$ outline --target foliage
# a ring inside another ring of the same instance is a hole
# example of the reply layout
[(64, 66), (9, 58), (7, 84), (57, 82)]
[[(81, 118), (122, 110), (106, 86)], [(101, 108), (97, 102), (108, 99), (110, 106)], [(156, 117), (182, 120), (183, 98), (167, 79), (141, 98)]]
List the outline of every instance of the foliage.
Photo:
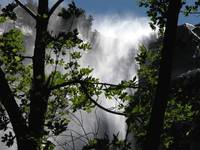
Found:
[[(47, 44), (45, 51), (45, 83), (44, 87), (47, 87), (48, 98), (45, 99), (47, 110), (45, 114), (44, 129), (42, 136), (42, 140), (34, 137), (30, 137), (43, 149), (54, 149), (55, 145), (49, 140), (49, 137), (57, 136), (63, 133), (67, 128), (70, 121), (68, 114), (81, 109), (90, 112), (97, 104), (99, 96), (103, 94), (106, 98), (113, 99), (117, 97), (123, 101), (130, 100), (131, 98), (126, 91), (127, 87), (131, 88), (135, 88), (136, 77), (130, 81), (122, 81), (119, 85), (115, 85), (99, 82), (99, 79), (92, 76), (93, 69), (88, 67), (83, 69), (80, 65), (80, 59), (83, 53), (91, 48), (89, 42), (81, 40), (77, 29), (69, 30), (66, 29), (66, 32), (61, 32), (56, 35), (46, 32), (44, 45)], [(20, 111), (25, 121), (25, 124), (28, 126), (30, 122), (31, 100), (34, 82), (33, 77), (34, 68), (32, 62), (27, 60), (28, 59), (35, 60), (34, 56), (26, 56), (27, 51), (24, 47), (23, 39), (24, 37), (21, 31), (14, 28), (4, 33), (0, 36), (0, 66), (6, 77), (9, 86), (12, 92), (12, 94), (7, 97), (13, 96), (17, 103)], [(0, 130), (3, 130), (5, 134), (2, 138), (2, 142), (5, 142), (7, 146), (11, 146), (17, 136), (9, 126), (9, 123), (12, 123), (7, 113), (7, 109), (1, 103), (0, 112)], [(78, 17), (85, 12), (83, 10), (76, 7), (74, 2), (72, 2), (67, 9), (63, 9), (58, 15), (64, 19), (68, 19), (72, 17)], [(13, 10), (17, 5), (13, 3), (8, 5), (3, 11), (1, 15), (1, 22), (6, 21), (7, 17), (16, 20)], [(124, 143), (118, 140), (117, 135), (112, 142), (113, 147), (128, 147)], [(104, 142), (109, 139), (105, 138), (106, 139), (94, 139), (95, 143)], [(121, 105), (118, 107), (122, 109), (125, 107)], [(31, 135), (26, 136), (33, 136), (30, 130)], [(93, 141), (91, 145), (95, 145)]]
[[(146, 14), (147, 12), (147, 16), (150, 18), (150, 22), (149, 23), (151, 28), (154, 30), (158, 28), (161, 34), (161, 36), (164, 32), (164, 30), (163, 30), (166, 24), (167, 15), (167, 11), (169, 3), (169, 0), (138, 0), (139, 7), (141, 7), (148, 8)], [(182, 12), (185, 16), (189, 16), (190, 14), (197, 13), (198, 15), (198, 8), (200, 5), (200, 1), (198, 0), (194, 1), (194, 4), (188, 4), (186, 0), (182, 0)]]
[(11, 75), (15, 74), (19, 71), (20, 71), (23, 66), (22, 63), (23, 58), (22, 57), (21, 52), (24, 52), (24, 48), (22, 40), (23, 40), (23, 36), (21, 32), (17, 29), (11, 29), (8, 33), (4, 33), (4, 34), (0, 36), (0, 46), (1, 52), (0, 50), (1, 59), (0, 57), (1, 66), (4, 67), (4, 71), (7, 73), (11, 74)]
[[(183, 103), (176, 98), (179, 97), (178, 89), (182, 89), (183, 84), (182, 83), (178, 85), (179, 88), (169, 92), (174, 92), (169, 99), (168, 96), (170, 87), (169, 83), (171, 70), (172, 70), (171, 63), (172, 54), (172, 50), (175, 49), (175, 35), (177, 26), (178, 16), (179, 12), (183, 12), (187, 15), (192, 12), (198, 10), (199, 1), (196, 1), (193, 6), (189, 6), (186, 1), (160, 0), (140, 0), (139, 2), (140, 6), (143, 6), (149, 9), (148, 10), (147, 13), (151, 20), (150, 25), (155, 30), (157, 26), (162, 37), (166, 26), (166, 29), (163, 40), (163, 47), (161, 53), (161, 59), (159, 67), (158, 65), (159, 73), (159, 78), (158, 83), (155, 87), (157, 86), (156, 94), (152, 94), (156, 97), (151, 100), (151, 96), (149, 99), (152, 109), (150, 120), (150, 128), (142, 130), (148, 132), (143, 135), (146, 138), (143, 149), (158, 149), (159, 145), (163, 145), (167, 148), (176, 149), (182, 149), (179, 147), (181, 144), (179, 143), (181, 138), (187, 139), (188, 134), (177, 137), (173, 139), (168, 133), (168, 129), (172, 127), (169, 122), (168, 117), (174, 116), (176, 114), (175, 121), (171, 117), (173, 123), (177, 125), (178, 124), (182, 126), (183, 124), (179, 122), (189, 122), (194, 118), (195, 110), (190, 103)], [(187, 96), (182, 99), (188, 99), (188, 96), (191, 102), (194, 97), (189, 97), (192, 95), (183, 94)], [(188, 148), (188, 142), (182, 142), (182, 147)], [(183, 111), (186, 114), (183, 118), (180, 113), (178, 113)], [(185, 10), (179, 10), (184, 7), (182, 6), (185, 5)], [(189, 93), (185, 89), (182, 93)], [(164, 122), (164, 114), (167, 113), (166, 117)], [(162, 135), (162, 139), (160, 144), (160, 135)], [(169, 109), (178, 109), (172, 111)], [(189, 129), (184, 127), (181, 129)], [(193, 127), (189, 126), (190, 130)], [(168, 145), (174, 145), (171, 147)], [(163, 124), (164, 123), (164, 130), (163, 128)], [(168, 106), (166, 105), (168, 101)], [(170, 113), (168, 114), (168, 110)], [(177, 112), (173, 114), (173, 112)], [(185, 133), (185, 131), (182, 132)]]
[(0, 15), (0, 23), (5, 22), (7, 18), (8, 18), (12, 20), (16, 20), (17, 18), (16, 14), (13, 10), (17, 7), (17, 4), (15, 3), (11, 3), (6, 6), (6, 7), (2, 9), (2, 13)]
[(70, 5), (69, 3), (69, 8), (66, 10), (64, 7), (59, 14), (58, 15), (58, 16), (62, 16), (63, 18), (67, 20), (70, 19), (70, 18), (76, 16), (74, 17), (79, 17), (79, 16), (84, 14), (84, 10), (80, 8), (77, 8), (74, 2), (73, 1)]
[[(45, 47), (44, 59), (45, 71), (45, 81), (41, 86), (46, 88), (46, 91), (37, 91), (34, 95), (40, 94), (46, 98), (43, 103), (48, 110), (44, 112), (45, 120), (43, 125), (45, 130), (41, 134), (42, 139), (37, 139), (37, 136), (33, 137), (32, 131), (26, 133), (25, 137), (29, 136), (38, 144), (41, 149), (48, 150), (52, 150), (56, 147), (48, 138), (58, 136), (67, 130), (70, 120), (68, 115), (79, 110), (83, 110), (90, 112), (95, 106), (99, 107), (98, 102), (99, 97), (103, 96), (108, 99), (120, 99), (121, 103), (116, 110), (124, 110), (124, 106), (123, 102), (129, 102), (129, 106), (126, 109), (126, 113), (121, 115), (127, 115), (128, 132), (133, 132), (137, 142), (137, 147), (139, 150), (146, 137), (147, 126), (149, 121), (150, 112), (155, 95), (155, 89), (157, 85), (158, 73), (160, 61), (160, 52), (161, 46), (149, 50), (141, 44), (139, 53), (136, 59), (140, 66), (138, 71), (139, 81), (139, 88), (136, 82), (136, 77), (129, 81), (122, 81), (117, 85), (106, 83), (102, 83), (96, 78), (92, 76), (93, 68), (82, 68), (80, 64), (80, 60), (85, 51), (91, 49), (89, 42), (80, 39), (78, 31), (74, 25), (75, 19), (81, 17), (87, 20), (86, 24), (91, 27), (92, 17), (86, 17), (84, 10), (77, 8), (73, 1), (67, 9), (62, 9), (58, 16), (66, 20), (71, 22), (69, 26), (70, 30), (67, 29), (55, 35), (45, 30), (42, 39), (43, 42), (41, 47)], [(31, 98), (34, 86), (33, 72), (35, 72), (33, 64), (26, 59), (37, 60), (34, 56), (25, 57), (26, 52), (23, 41), (23, 35), (19, 29), (14, 28), (0, 35), (0, 68), (5, 75), (8, 84), (12, 93), (6, 97), (14, 97), (25, 122), (24, 124), (29, 127), (31, 107)], [(185, 87), (181, 82), (186, 79), (181, 79), (171, 89), (172, 93), (168, 104), (162, 137), (162, 144), (166, 149), (181, 148), (184, 144), (185, 148), (189, 142), (196, 137), (195, 131), (198, 131), (194, 124), (199, 126), (199, 108), (195, 100), (199, 99), (197, 92), (190, 95), (187, 94), (189, 88)], [(140, 0), (139, 5), (150, 9), (146, 12), (151, 20), (150, 26), (154, 29), (158, 26), (162, 34), (166, 23), (167, 11), (169, 0), (160, 1), (152, 0)], [(91, 139), (84, 149), (99, 149), (99, 145), (104, 146), (103, 149), (115, 149), (124, 150), (131, 149), (130, 144), (125, 141), (118, 140), (118, 135), (114, 135), (111, 142), (106, 134), (102, 139), (99, 138)], [(9, 123), (15, 126), (8, 116), (8, 109), (3, 105), (1, 97), (0, 114), (0, 130), (4, 131), (1, 142), (5, 142), (7, 146), (12, 146), (15, 138), (19, 135), (14, 135), (13, 130), (9, 127)], [(16, 15), (13, 10), (18, 6), (16, 3), (11, 3), (3, 9), (0, 15), (0, 22), (4, 22), (8, 19), (17, 20)], [(35, 19), (38, 24), (50, 18), (47, 13), (43, 13), (41, 18), (40, 14), (36, 16), (31, 10), (25, 9)], [(197, 1), (194, 6), (186, 6), (185, 15), (187, 15), (193, 11), (197, 11), (199, 1)], [(138, 88), (134, 95), (129, 95), (127, 88), (131, 89)], [(19, 6), (24, 6), (18, 0)], [(36, 30), (41, 27), (37, 24)], [(108, 112), (117, 113), (111, 111)]]
[(198, 7), (200, 6), (200, 1), (198, 0), (194, 1), (194, 4), (192, 5), (187, 5), (185, 6), (184, 15), (187, 16), (188, 16), (193, 13), (198, 11)]
[(142, 7), (149, 8), (147, 12), (148, 18), (149, 16), (151, 21), (150, 24), (151, 28), (155, 30), (156, 28), (157, 25), (158, 27), (163, 33), (162, 29), (165, 27), (167, 14), (166, 15), (168, 6), (169, 3), (169, 0), (161, 0), (163, 1), (157, 0), (140, 0), (139, 2), (139, 6)]
[(139, 81), (139, 85), (138, 89), (134, 95), (132, 100), (126, 110), (129, 115), (128, 120), (127, 118), (127, 123), (129, 127), (129, 132), (133, 132), (137, 142), (139, 148), (143, 143), (144, 142), (147, 128), (151, 109), (152, 101), (154, 97), (155, 93), (155, 88), (157, 84), (158, 74), (159, 62), (160, 58), (159, 49), (149, 50), (144, 46), (142, 44), (139, 49), (140, 51), (136, 59), (139, 63), (140, 67), (138, 71)]
[[(198, 125), (199, 107), (197, 100), (199, 99), (198, 89), (193, 82), (199, 81), (199, 76), (200, 75), (196, 74), (195, 78), (191, 78), (187, 75), (177, 78), (173, 83), (171, 89), (171, 93), (165, 115), (164, 130), (162, 134), (161, 143), (165, 148), (170, 150), (174, 148), (179, 149), (188, 147), (191, 143), (194, 138), (194, 133), (197, 129), (193, 127)], [(138, 71), (139, 81), (139, 87), (133, 97), (133, 102), (132, 100), (126, 110), (129, 115), (127, 122), (129, 128), (129, 132), (133, 132), (135, 137), (137, 141), (137, 148), (140, 149), (145, 141), (147, 128), (148, 125), (152, 102), (154, 99), (155, 93), (155, 89), (157, 84), (158, 74), (160, 55), (160, 47), (147, 49), (144, 46), (140, 46), (140, 52), (136, 58), (140, 66)], [(192, 93), (188, 92), (192, 90)], [(191, 85), (189, 83), (192, 81)]]
[[(55, 68), (50, 71), (47, 77), (49, 89), (61, 83), (73, 80), (77, 80), (78, 81), (86, 77), (88, 82), (96, 81), (96, 79), (89, 76), (92, 70), (88, 68), (81, 68), (78, 61), (81, 56), (81, 50), (86, 50), (90, 48), (89, 44), (82, 41), (78, 36), (78, 31), (74, 29), (74, 31), (66, 33), (61, 33), (57, 36), (54, 37), (50, 35), (47, 40), (49, 44), (45, 61), (47, 66), (55, 66)], [(29, 109), (31, 84), (32, 80), (31, 78), (32, 74), (32, 65), (29, 63), (25, 63), (25, 50), (23, 44), (23, 36), (19, 29), (11, 29), (9, 32), (3, 33), (0, 37), (0, 45), (1, 67), (5, 73), (10, 86), (15, 97), (20, 105), (20, 109), (27, 122), (28, 122)], [(72, 101), (73, 111), (83, 108), (88, 109), (93, 105), (86, 98), (81, 90), (81, 87), (77, 85), (69, 85), (69, 86), (61, 88), (56, 89), (52, 91), (49, 99), (48, 108), (48, 112), (46, 118), (44, 137), (44, 142), (48, 139), (49, 135), (53, 135), (57, 136), (66, 130), (69, 121), (67, 115), (66, 116), (68, 110), (65, 109), (69, 107), (70, 102)], [(1, 107), (1, 130), (7, 131), (8, 127), (7, 126), (9, 122), (7, 116), (3, 107)], [(12, 132), (9, 131), (9, 134), (5, 133), (5, 134), (2, 138), (2, 142), (6, 142), (8, 146), (12, 146), (14, 138), (10, 136)], [(3, 16), (9, 17), (13, 19), (14, 15), (10, 12), (10, 8), (12, 11), (15, 5), (9, 4), (3, 11)], [(91, 85), (91, 94), (93, 93), (95, 87)], [(68, 55), (70, 58), (69, 62), (64, 61)], [(60, 70), (64, 70), (61, 72)]]

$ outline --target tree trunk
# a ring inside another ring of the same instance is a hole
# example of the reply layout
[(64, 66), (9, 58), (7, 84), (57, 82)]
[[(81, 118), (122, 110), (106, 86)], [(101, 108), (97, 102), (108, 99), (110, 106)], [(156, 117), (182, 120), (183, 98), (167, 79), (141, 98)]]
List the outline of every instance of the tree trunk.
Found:
[(40, 146), (36, 141), (32, 139), (28, 139), (26, 136), (24, 140), (24, 136), (22, 139), (17, 138), (17, 144), (18, 150), (40, 150)]
[(47, 109), (47, 104), (48, 96), (47, 89), (45, 85), (45, 59), (46, 39), (48, 23), (49, 19), (48, 14), (48, 0), (39, 0), (38, 7), (38, 13), (36, 23), (36, 36), (34, 53), (33, 62), (33, 78), (31, 91), (30, 100), (30, 108), (29, 123), (29, 127), (32, 135), (39, 143), (44, 133), (44, 126), (45, 116)]
[(18, 150), (28, 150), (26, 149), (33, 150), (38, 150), (35, 148), (37, 148), (36, 144), (33, 139), (30, 138), (29, 134), (29, 130), (26, 124), (26, 122), (22, 115), (14, 97), (5, 77), (5, 75), (1, 68), (0, 69), (0, 101), (2, 105), (3, 105), (7, 112), (10, 120), (13, 127), (13, 131), (15, 132), (16, 139), (18, 147)]
[[(39, 150), (41, 145), (43, 134), (44, 136), (44, 126), (46, 111), (47, 111), (48, 95), (47, 89), (45, 85), (45, 59), (46, 39), (48, 24), (49, 19), (48, 16), (48, 0), (39, 0), (38, 7), (38, 13), (36, 23), (36, 36), (34, 52), (33, 61), (33, 77), (31, 90), (30, 97), (30, 106), (29, 123), (30, 137), (32, 138), (31, 141), (34, 141), (34, 144), (28, 143), (29, 146), (32, 146), (33, 149), (35, 149)], [(22, 147), (26, 147), (26, 143), (22, 143)]]
[(145, 143), (144, 144), (143, 150), (158, 150), (160, 143), (160, 137), (163, 131), (164, 116), (167, 104), (168, 96), (169, 94), (171, 77), (172, 63), (173, 50), (175, 49), (176, 34), (177, 30), (178, 16), (180, 11), (181, 5), (181, 0), (170, 0), (168, 8), (168, 12), (167, 19), (166, 28), (163, 43), (163, 48), (161, 52), (161, 59), (159, 75), (158, 83), (155, 98), (153, 102), (152, 110), (150, 118), (149, 129), (147, 132), (147, 138)]
[(4, 72), (0, 67), (0, 102), (6, 110), (8, 114), (13, 127), (13, 131), (15, 132), (16, 141), (17, 141), (18, 150), (40, 150), (41, 148), (42, 137), (44, 136), (44, 126), (47, 109), (49, 95), (49, 91), (47, 86), (45, 82), (45, 52), (47, 44), (48, 26), (49, 18), (54, 11), (59, 5), (64, 0), (58, 0), (49, 12), (48, 5), (48, 0), (38, 0), (38, 7), (37, 16), (30, 10), (19, 1), (15, 0), (24, 10), (36, 20), (36, 35), (34, 52), (33, 61), (33, 70), (32, 85), (30, 93), (30, 111), (28, 120), (28, 124), (22, 114), (18, 106), (7, 81)]

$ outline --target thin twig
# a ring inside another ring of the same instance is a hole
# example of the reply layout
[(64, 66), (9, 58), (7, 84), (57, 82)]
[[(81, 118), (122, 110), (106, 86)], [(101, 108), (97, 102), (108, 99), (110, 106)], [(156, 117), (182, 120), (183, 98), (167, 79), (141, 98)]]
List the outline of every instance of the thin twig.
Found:
[(95, 129), (94, 137), (97, 138), (100, 128), (100, 124), (101, 124), (100, 120), (101, 120), (99, 116), (99, 120), (97, 114), (97, 109), (95, 109), (95, 110), (94, 113), (95, 111), (95, 116), (97, 124), (95, 125), (97, 125)]
[(72, 146), (73, 150), (75, 150), (75, 145), (73, 136), (72, 132), (70, 132), (72, 140), (73, 148)]
[(87, 135), (86, 131), (84, 127), (84, 124), (81, 111), (79, 111), (81, 119), (80, 118), (80, 122), (81, 128), (85, 135), (88, 142), (89, 142), (89, 137)]

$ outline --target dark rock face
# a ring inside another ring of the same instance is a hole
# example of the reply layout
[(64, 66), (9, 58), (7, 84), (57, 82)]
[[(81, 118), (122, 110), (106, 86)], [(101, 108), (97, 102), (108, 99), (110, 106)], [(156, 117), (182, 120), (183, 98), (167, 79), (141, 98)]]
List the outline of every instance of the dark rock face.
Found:
[[(200, 68), (200, 25), (193, 25), (186, 23), (184, 24), (179, 26), (177, 31), (177, 35), (176, 46), (173, 57), (172, 72), (172, 79), (174, 79), (182, 74), (186, 73), (187, 71), (194, 70), (198, 68)], [(149, 42), (151, 43), (147, 44), (149, 49), (155, 51), (156, 51), (159, 49), (162, 42), (162, 37), (155, 41)]]
[(190, 70), (193, 70), (200, 67), (200, 48), (199, 50), (200, 42), (200, 28), (199, 26), (195, 26), (185, 23), (187, 24), (180, 25), (178, 28), (177, 35), (176, 50), (174, 51), (173, 66), (172, 74), (172, 78), (176, 77)]
[[(178, 27), (177, 36), (176, 48), (174, 52), (172, 74), (173, 85), (172, 86), (175, 90), (176, 88), (175, 84), (176, 85), (177, 83), (179, 90), (181, 86), (181, 88), (183, 92), (177, 97), (177, 100), (191, 104), (194, 110), (199, 108), (199, 103), (200, 83), (199, 85), (200, 79), (200, 26), (198, 25), (193, 26), (195, 25), (187, 24), (187, 23)], [(184, 141), (184, 144), (182, 143), (186, 149), (191, 150), (199, 150), (200, 145), (199, 142), (200, 141), (199, 128), (200, 126), (199, 119), (195, 117), (193, 122), (187, 121), (186, 122), (187, 125), (181, 123), (177, 123), (176, 126), (181, 126), (185, 129), (189, 124), (189, 129), (190, 127), (193, 131), (189, 134), (189, 140), (187, 137), (183, 136), (184, 138), (182, 142)], [(181, 149), (182, 150), (184, 149), (180, 146), (177, 150)], [(177, 143), (181, 144), (181, 140)], [(173, 94), (173, 89), (172, 92)], [(177, 127), (176, 130), (177, 132)]]
[[(176, 47), (174, 51), (172, 67), (172, 82), (170, 94), (171, 97), (176, 97), (176, 101), (183, 104), (190, 104), (192, 107), (192, 109), (198, 111), (200, 108), (200, 102), (199, 104), (200, 96), (200, 25), (192, 25), (187, 23), (179, 26), (177, 32)], [(200, 150), (200, 121), (199, 116), (195, 116), (191, 121), (187, 120), (178, 122), (174, 122), (170, 130), (171, 130), (172, 136), (177, 140), (174, 141), (173, 150)], [(160, 48), (162, 42), (162, 38), (159, 38), (158, 40), (149, 44), (148, 46), (151, 51), (158, 51)], [(186, 136), (185, 132), (189, 129), (193, 130)], [(177, 92), (180, 90), (181, 88), (181, 92)]]

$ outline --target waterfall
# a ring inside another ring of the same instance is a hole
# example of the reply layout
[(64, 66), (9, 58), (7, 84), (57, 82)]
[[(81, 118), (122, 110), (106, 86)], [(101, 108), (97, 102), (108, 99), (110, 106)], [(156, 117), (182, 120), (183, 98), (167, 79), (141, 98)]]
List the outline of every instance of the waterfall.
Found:
[[(92, 28), (93, 31), (97, 31), (98, 33), (94, 41), (92, 41), (92, 50), (88, 51), (81, 59), (81, 65), (84, 67), (90, 66), (88, 67), (94, 68), (93, 75), (98, 78), (103, 82), (114, 84), (118, 84), (122, 80), (128, 80), (132, 78), (137, 75), (137, 66), (135, 61), (135, 57), (137, 53), (138, 45), (149, 40), (153, 32), (149, 27), (147, 18), (139, 18), (134, 16), (126, 15), (122, 16), (114, 15), (108, 15), (104, 16), (98, 15), (94, 18), (94, 22)], [(126, 128), (125, 117), (112, 114), (103, 111), (96, 107), (90, 114), (84, 111), (79, 111), (74, 113), (70, 115), (71, 121), (69, 125), (68, 130), (60, 136), (52, 139), (55, 143), (57, 145), (56, 149), (59, 150), (63, 149), (70, 150), (74, 145), (75, 150), (79, 150), (87, 143), (89, 139), (97, 137), (103, 137), (106, 133), (111, 140), (114, 134), (119, 134), (119, 139), (124, 139), (126, 134)], [(34, 38), (28, 38), (32, 33), (34, 37), (34, 30), (32, 31), (28, 26), (18, 25), (26, 35), (29, 41), (25, 41), (27, 46), (31, 46), (31, 51), (34, 45), (29, 43), (33, 42)], [(106, 108), (110, 108), (117, 105), (119, 103), (116, 101), (101, 99), (100, 104)], [(87, 40), (91, 40), (92, 33), (89, 33), (87, 38), (83, 37)], [(79, 33), (84, 32), (82, 28)], [(0, 28), (0, 35), (3, 31)], [(10, 150), (14, 148), (7, 148)], [(55, 29), (53, 26), (50, 28)], [(1, 142), (0, 145), (4, 145)], [(4, 146), (3, 149), (7, 149)], [(31, 54), (30, 50), (28, 53)]]
[[(137, 66), (135, 61), (135, 57), (137, 53), (138, 46), (143, 40), (145, 38), (149, 37), (152, 32), (148, 24), (147, 19), (143, 18), (136, 18), (129, 16), (123, 17), (110, 15), (104, 17), (100, 16), (95, 19), (94, 26), (93, 28), (97, 30), (100, 34), (93, 46), (95, 47), (91, 52), (83, 57), (83, 62), (94, 69), (94, 76), (98, 77), (101, 80), (99, 81), (114, 84), (118, 84), (122, 80), (131, 80), (135, 75), (136, 77)], [(108, 131), (112, 133), (110, 134), (119, 132), (120, 137), (123, 138), (125, 137), (125, 118), (121, 116), (110, 114), (106, 112), (103, 112), (103, 115), (108, 122)], [(101, 104), (108, 108), (117, 105), (117, 101), (106, 101), (104, 100)]]
[[(81, 59), (81, 65), (84, 67), (88, 67), (94, 68), (93, 75), (98, 78), (103, 82), (114, 84), (118, 84), (122, 80), (129, 80), (136, 76), (137, 76), (137, 66), (135, 60), (139, 44), (146, 43), (152, 38), (153, 31), (149, 27), (147, 18), (140, 18), (127, 15), (127, 16), (110, 15), (106, 16), (95, 16), (94, 21), (92, 29), (98, 31), (98, 33), (95, 39), (92, 43), (92, 50), (83, 55)], [(72, 144), (72, 140), (70, 134), (79, 139), (80, 134), (85, 137), (76, 141), (74, 146), (76, 150), (80, 150), (87, 140), (97, 137), (102, 137), (106, 134), (108, 135), (109, 139), (113, 139), (113, 134), (118, 135), (119, 139), (124, 139), (126, 134), (126, 122), (125, 124), (126, 117), (120, 116), (106, 112), (98, 108), (94, 108), (96, 109), (90, 113), (82, 111), (77, 112), (71, 116), (72, 121), (69, 126), (72, 130), (67, 131), (63, 136), (65, 136), (61, 143), (65, 143), (68, 141)], [(118, 105), (118, 101), (101, 99), (100, 104), (106, 108), (110, 108)], [(69, 149), (73, 145), (68, 145), (65, 149)], [(92, 34), (89, 34), (89, 38), (91, 38)], [(57, 148), (60, 150), (61, 148)]]

